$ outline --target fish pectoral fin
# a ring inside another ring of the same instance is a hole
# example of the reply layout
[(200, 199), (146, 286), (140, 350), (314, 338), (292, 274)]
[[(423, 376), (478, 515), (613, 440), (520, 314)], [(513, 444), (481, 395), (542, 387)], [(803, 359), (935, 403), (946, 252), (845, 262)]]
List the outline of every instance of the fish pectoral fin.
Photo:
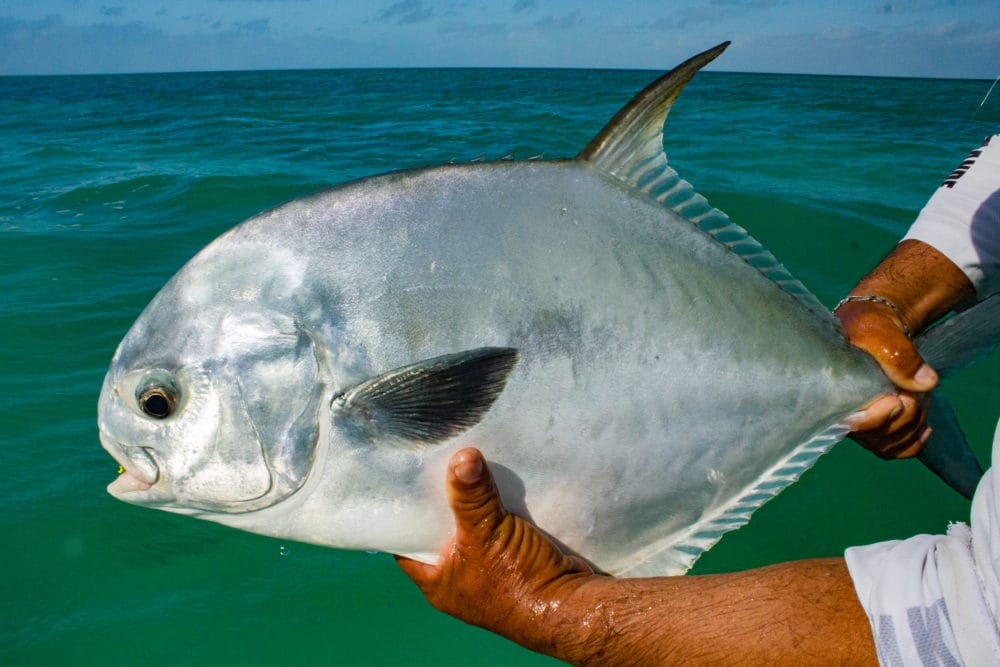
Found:
[(352, 437), (377, 445), (386, 441), (411, 445), (428, 445), (443, 442), (475, 426), (484, 416), (502, 392), (518, 358), (518, 350), (511, 348), (485, 347), (432, 358), (390, 371), (355, 386), (335, 397), (332, 403), (332, 416), (335, 426), (349, 432)]

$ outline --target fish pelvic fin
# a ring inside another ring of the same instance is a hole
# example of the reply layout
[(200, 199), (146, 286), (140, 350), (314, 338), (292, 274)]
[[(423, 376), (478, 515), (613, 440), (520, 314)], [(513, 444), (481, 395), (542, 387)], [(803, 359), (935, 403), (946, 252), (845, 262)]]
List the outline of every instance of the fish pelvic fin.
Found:
[(512, 348), (486, 347), (435, 357), (393, 370), (361, 383), (334, 397), (332, 401), (332, 418), (336, 427), (348, 432), (357, 443), (388, 444), (416, 447), (441, 443), (465, 431), (479, 423), (502, 392), (518, 358), (518, 351)]
[(666, 117), (683, 88), (699, 70), (716, 58), (730, 45), (725, 42), (686, 61), (658, 79), (637, 94), (578, 155), (578, 159), (588, 162), (671, 209), (736, 254), (787, 293), (836, 328), (837, 324), (817, 298), (770, 253), (744, 229), (732, 222), (726, 214), (715, 208), (670, 166), (663, 148), (663, 129)]

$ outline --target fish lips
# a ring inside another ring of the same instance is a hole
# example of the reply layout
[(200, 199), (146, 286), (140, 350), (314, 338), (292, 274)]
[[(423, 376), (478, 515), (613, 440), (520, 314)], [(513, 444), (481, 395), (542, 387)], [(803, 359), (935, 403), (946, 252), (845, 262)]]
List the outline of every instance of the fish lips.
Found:
[(129, 502), (145, 504), (159, 500), (166, 500), (161, 489), (157, 488), (157, 483), (160, 479), (159, 467), (151, 454), (146, 448), (126, 446), (102, 431), (100, 437), (103, 448), (116, 460), (123, 469), (122, 473), (107, 487), (107, 491), (116, 498)]

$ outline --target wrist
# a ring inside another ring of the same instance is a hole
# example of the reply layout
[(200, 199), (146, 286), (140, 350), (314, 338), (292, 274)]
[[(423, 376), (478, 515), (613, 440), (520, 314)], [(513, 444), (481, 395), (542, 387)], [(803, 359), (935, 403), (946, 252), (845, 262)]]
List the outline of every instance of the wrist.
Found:
[(675, 616), (660, 597), (661, 589), (673, 589), (674, 577), (650, 579), (622, 579), (601, 575), (590, 575), (578, 581), (570, 595), (563, 599), (553, 620), (552, 649), (548, 654), (577, 666), (642, 665), (661, 665), (674, 648), (672, 638), (678, 634), (669, 627)]
[(562, 576), (540, 587), (530, 595), (520, 597), (520, 608), (508, 621), (508, 632), (500, 632), (510, 639), (531, 650), (549, 655), (574, 664), (585, 662), (582, 658), (594, 641), (590, 620), (594, 613), (594, 607), (601, 607), (599, 600), (593, 595), (595, 583), (610, 577), (588, 573), (575, 573)]
[(849, 293), (849, 297), (878, 297), (884, 301), (849, 301), (836, 310), (841, 318), (861, 311), (866, 304), (871, 312), (884, 308), (892, 312), (892, 316), (915, 335), (960, 304), (974, 299), (975, 291), (970, 281), (954, 263), (934, 248), (920, 241), (907, 240), (900, 243), (884, 260)]
[[(832, 312), (844, 323), (868, 316), (874, 316), (880, 319), (890, 316), (898, 326), (901, 332), (912, 340), (913, 334), (910, 323), (910, 318), (892, 301), (884, 297), (873, 294), (851, 294), (840, 301)], [(842, 308), (846, 312), (841, 313)]]
[(572, 586), (565, 589), (551, 618), (550, 632), (551, 650), (546, 652), (553, 656), (575, 665), (601, 664), (608, 645), (612, 624), (610, 599), (613, 595), (607, 583), (618, 581), (608, 576), (592, 574), (572, 582)]

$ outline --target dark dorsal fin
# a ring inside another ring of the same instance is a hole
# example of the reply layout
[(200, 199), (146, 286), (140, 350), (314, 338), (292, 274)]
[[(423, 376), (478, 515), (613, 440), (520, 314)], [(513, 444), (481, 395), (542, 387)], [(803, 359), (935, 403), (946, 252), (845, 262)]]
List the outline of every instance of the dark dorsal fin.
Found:
[(624, 107), (613, 118), (581, 152), (578, 157), (598, 165), (610, 172), (615, 173), (623, 166), (633, 161), (654, 158), (663, 152), (663, 127), (667, 114), (683, 88), (697, 72), (723, 52), (730, 45), (727, 41), (684, 62), (643, 89)]
[(725, 42), (690, 59), (655, 81), (635, 96), (578, 155), (578, 159), (585, 160), (665, 205), (725, 246), (801, 303), (836, 327), (836, 323), (816, 297), (744, 229), (731, 221), (726, 214), (716, 209), (669, 165), (663, 147), (663, 126), (668, 113), (683, 88), (697, 72), (723, 52), (730, 43)]
[(465, 431), (479, 422), (502, 392), (519, 355), (514, 348), (485, 347), (436, 357), (390, 371), (350, 388), (333, 399), (333, 418), (337, 427), (347, 430), (355, 439), (374, 445), (386, 444), (416, 446), (440, 443)]

